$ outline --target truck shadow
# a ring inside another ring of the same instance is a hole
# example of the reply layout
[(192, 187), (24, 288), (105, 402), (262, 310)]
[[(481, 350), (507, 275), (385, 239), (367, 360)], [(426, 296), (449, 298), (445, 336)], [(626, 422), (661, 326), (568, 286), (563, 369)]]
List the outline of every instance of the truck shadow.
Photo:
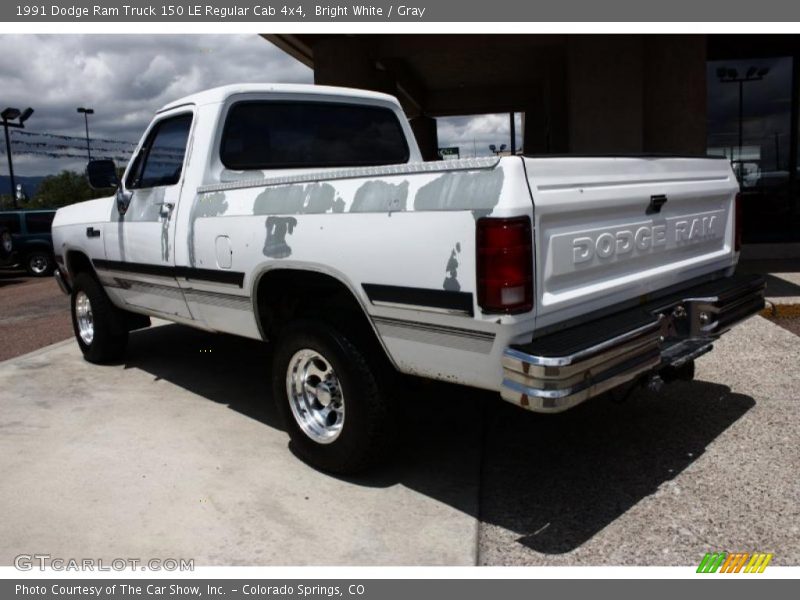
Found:
[[(662, 394), (636, 393), (630, 401), (620, 404), (604, 396), (562, 414), (544, 416), (526, 412), (500, 401), (495, 394), (449, 384), (415, 381), (403, 389), (404, 436), (395, 461), (371, 474), (345, 480), (355, 485), (382, 488), (400, 484), (488, 523), (512, 531), (520, 544), (546, 556), (574, 550), (697, 460), (708, 445), (756, 404), (751, 397), (731, 392), (726, 386), (702, 381), (671, 384)], [(283, 429), (269, 397), (269, 347), (259, 342), (171, 325), (134, 332), (126, 367), (140, 369), (275, 428)]]

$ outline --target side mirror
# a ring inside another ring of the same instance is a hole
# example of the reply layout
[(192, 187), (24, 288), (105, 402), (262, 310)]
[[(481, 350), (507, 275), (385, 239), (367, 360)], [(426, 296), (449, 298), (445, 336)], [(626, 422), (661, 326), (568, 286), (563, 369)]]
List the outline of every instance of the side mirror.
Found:
[(97, 189), (113, 188), (119, 186), (119, 181), (116, 170), (116, 166), (113, 160), (105, 159), (93, 160), (89, 162), (86, 169), (86, 173), (89, 184), (92, 188)]

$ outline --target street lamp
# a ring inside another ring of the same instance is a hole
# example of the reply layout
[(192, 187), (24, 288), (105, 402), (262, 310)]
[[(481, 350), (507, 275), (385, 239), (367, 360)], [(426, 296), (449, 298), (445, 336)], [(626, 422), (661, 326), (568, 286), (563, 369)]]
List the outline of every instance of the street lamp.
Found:
[[(34, 110), (29, 107), (22, 111), (16, 108), (6, 107), (0, 114), (4, 129), (7, 156), (8, 158), (9, 172), (11, 187), (11, 193), (14, 209), (18, 209), (16, 193), (16, 185), (14, 173), (9, 134), (8, 128), (24, 128), (24, 122), (33, 114)], [(15, 123), (12, 121), (19, 121)]]
[(733, 68), (721, 67), (717, 68), (717, 74), (718, 78), (721, 83), (738, 83), (739, 102), (738, 107), (738, 147), (739, 175), (740, 181), (742, 177), (742, 158), (743, 136), (743, 85), (746, 83), (763, 80), (765, 76), (769, 73), (769, 67), (760, 67), (750, 66), (743, 77), (739, 76), (737, 69)]
[(83, 114), (85, 119), (86, 142), (87, 146), (87, 151), (88, 159), (91, 160), (90, 140), (89, 136), (88, 121), (88, 115), (94, 114), (94, 110), (90, 108), (78, 107), (77, 112)]

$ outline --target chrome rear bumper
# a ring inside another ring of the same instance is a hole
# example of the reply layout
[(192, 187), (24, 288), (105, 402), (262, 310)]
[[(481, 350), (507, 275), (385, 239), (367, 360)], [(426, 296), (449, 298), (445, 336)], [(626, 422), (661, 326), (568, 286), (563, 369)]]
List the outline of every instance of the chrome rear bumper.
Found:
[(713, 341), (735, 324), (763, 309), (765, 281), (761, 276), (742, 276), (713, 281), (647, 304), (534, 340), (529, 344), (507, 348), (503, 356), (503, 379), (501, 395), (505, 400), (537, 412), (560, 412), (645, 374), (667, 367), (677, 367), (711, 350)]

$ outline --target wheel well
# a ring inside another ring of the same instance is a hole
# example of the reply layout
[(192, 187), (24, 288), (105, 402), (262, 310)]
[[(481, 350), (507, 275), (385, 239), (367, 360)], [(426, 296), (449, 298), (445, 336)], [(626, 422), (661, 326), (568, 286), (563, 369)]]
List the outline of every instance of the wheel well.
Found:
[(258, 282), (256, 289), (256, 310), (264, 338), (269, 339), (275, 336), (283, 325), (294, 319), (313, 318), (324, 320), (347, 334), (357, 342), (369, 345), (369, 349), (377, 352), (391, 362), (362, 306), (349, 288), (339, 280), (327, 274), (296, 269), (278, 269), (266, 272)]
[(81, 252), (72, 250), (74, 251), (68, 251), (65, 257), (67, 271), (70, 277), (74, 279), (79, 273), (87, 272), (94, 275), (94, 269), (88, 257)]

